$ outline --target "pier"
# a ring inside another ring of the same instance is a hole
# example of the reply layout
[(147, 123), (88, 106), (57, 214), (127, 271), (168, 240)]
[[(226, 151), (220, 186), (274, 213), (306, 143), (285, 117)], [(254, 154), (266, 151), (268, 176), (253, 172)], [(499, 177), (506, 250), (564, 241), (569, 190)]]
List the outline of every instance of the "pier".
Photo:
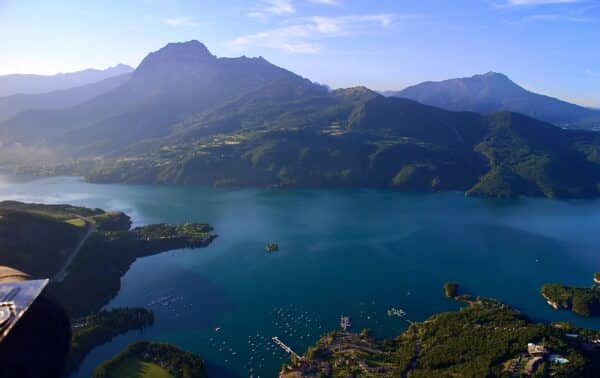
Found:
[(304, 360), (304, 357), (303, 357), (299, 355), (295, 352), (288, 346), (281, 341), (278, 337), (272, 337), (272, 341), (277, 345), (282, 348), (285, 352), (292, 355), (298, 359), (300, 360)]
[(340, 327), (345, 331), (347, 331), (351, 326), (351, 322), (349, 317), (347, 316), (341, 316), (340, 321)]

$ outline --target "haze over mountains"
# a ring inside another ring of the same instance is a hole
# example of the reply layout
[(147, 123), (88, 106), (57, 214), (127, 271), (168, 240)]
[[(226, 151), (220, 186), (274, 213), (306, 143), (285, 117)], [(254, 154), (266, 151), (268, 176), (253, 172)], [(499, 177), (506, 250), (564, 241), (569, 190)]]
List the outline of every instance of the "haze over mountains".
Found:
[(9, 119), (22, 112), (34, 109), (54, 109), (71, 107), (86, 102), (119, 86), (128, 80), (131, 74), (127, 73), (120, 75), (107, 78), (100, 81), (71, 88), (36, 94), (16, 94), (4, 97), (0, 97), (0, 122)]
[[(131, 76), (120, 85), (82, 104), (62, 109), (30, 110), (0, 124), (0, 137), (4, 151), (28, 146), (31, 156), (10, 160), (10, 153), (1, 157), (2, 162), (29, 172), (51, 174), (81, 174), (96, 182), (165, 183), (184, 185), (307, 187), (388, 187), (419, 191), (461, 190), (471, 194), (497, 196), (533, 195), (555, 197), (586, 197), (599, 195), (600, 173), (600, 137), (594, 132), (565, 130), (520, 114), (505, 112), (484, 115), (472, 112), (452, 112), (406, 99), (385, 97), (363, 87), (330, 90), (260, 58), (217, 58), (199, 41), (170, 44), (147, 56)], [(36, 158), (35, 152), (43, 149), (55, 152), (61, 157), (55, 160)]]
[(551, 97), (528, 91), (512, 81), (505, 75), (493, 72), (465, 78), (452, 79), (435, 82), (429, 81), (409, 87), (401, 91), (385, 93), (391, 96), (407, 98), (426, 104), (453, 111), (472, 111), (482, 113), (488, 113), (500, 111), (510, 111), (519, 113), (564, 127), (596, 128), (600, 129), (600, 111), (573, 104)]
[(72, 88), (100, 81), (112, 77), (121, 75), (132, 72), (134, 68), (121, 64), (102, 70), (94, 69), (90, 69), (69, 73), (62, 73), (54, 75), (14, 74), (0, 76), (0, 97), (8, 96), (18, 94), (37, 94)]

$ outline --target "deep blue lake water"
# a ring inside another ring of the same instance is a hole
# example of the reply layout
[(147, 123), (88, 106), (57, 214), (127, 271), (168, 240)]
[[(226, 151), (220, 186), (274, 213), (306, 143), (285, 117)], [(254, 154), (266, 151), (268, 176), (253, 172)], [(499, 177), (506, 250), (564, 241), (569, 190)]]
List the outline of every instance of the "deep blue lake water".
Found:
[[(472, 294), (497, 298), (541, 321), (569, 320), (577, 325), (600, 329), (600, 319), (587, 319), (551, 309), (539, 294), (540, 285), (549, 281), (590, 287), (593, 273), (600, 270), (600, 200), (563, 201), (540, 199), (507, 200), (466, 198), (460, 193), (410, 194), (387, 190), (279, 190), (184, 188), (151, 186), (95, 185), (70, 177), (17, 181), (6, 177), (0, 178), (0, 198), (36, 202), (74, 204), (128, 212), (136, 225), (160, 222), (209, 222), (220, 237), (206, 249), (173, 251), (137, 260), (122, 280), (122, 290), (107, 306), (146, 306), (156, 311), (156, 325), (142, 332), (130, 332), (92, 351), (74, 377), (88, 377), (96, 365), (115, 354), (130, 342), (142, 338), (173, 343), (202, 356), (209, 364), (212, 376), (247, 376), (251, 370), (257, 376), (274, 376), (287, 357), (270, 343), (271, 336), (278, 336), (300, 354), (321, 335), (338, 327), (340, 314), (351, 316), (355, 329), (370, 328), (377, 337), (394, 336), (407, 327), (407, 320), (387, 317), (386, 310), (395, 306), (405, 310), (409, 321), (422, 321), (434, 313), (458, 309), (458, 304), (444, 298), (442, 286), (445, 281), (456, 280)], [(263, 246), (271, 241), (279, 244), (280, 252), (266, 254)]]

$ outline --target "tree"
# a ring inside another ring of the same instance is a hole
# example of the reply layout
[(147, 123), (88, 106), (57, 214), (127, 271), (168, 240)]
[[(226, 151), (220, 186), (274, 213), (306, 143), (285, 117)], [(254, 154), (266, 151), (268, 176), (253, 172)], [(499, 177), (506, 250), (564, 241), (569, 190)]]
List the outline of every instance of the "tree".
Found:
[(455, 282), (448, 282), (444, 284), (444, 288), (445, 294), (448, 298), (454, 298), (457, 296), (458, 292), (459, 284)]
[(591, 310), (589, 304), (584, 296), (574, 296), (573, 301), (572, 308), (573, 312), (579, 315), (586, 316), (586, 317), (591, 315)]

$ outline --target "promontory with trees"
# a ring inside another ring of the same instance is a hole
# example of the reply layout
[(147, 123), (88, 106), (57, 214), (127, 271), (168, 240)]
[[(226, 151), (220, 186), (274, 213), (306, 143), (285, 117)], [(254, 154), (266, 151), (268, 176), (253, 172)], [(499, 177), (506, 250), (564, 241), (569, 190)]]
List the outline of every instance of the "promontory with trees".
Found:
[[(176, 225), (156, 224), (131, 228), (131, 218), (122, 212), (106, 212), (102, 210), (66, 205), (33, 204), (11, 201), (0, 202), (0, 263), (29, 273), (35, 278), (52, 278), (49, 289), (61, 302), (72, 316), (82, 316), (98, 310), (117, 294), (120, 287), (120, 278), (137, 258), (175, 249), (206, 247), (215, 237), (210, 226), (202, 223), (189, 223)], [(76, 251), (76, 245), (82, 242), (81, 248)]]
[(140, 308), (117, 308), (107, 311), (104, 310), (79, 319), (73, 323), (71, 350), (69, 358), (69, 370), (75, 369), (87, 354), (95, 347), (110, 341), (114, 337), (130, 330), (141, 329), (152, 325), (154, 321), (154, 315), (151, 311)]
[(455, 298), (458, 294), (459, 284), (455, 282), (448, 282), (444, 284), (444, 290), (446, 297), (451, 298)]
[(567, 309), (578, 315), (585, 316), (600, 316), (600, 287), (595, 286), (589, 288), (566, 286), (559, 284), (545, 284), (540, 291), (542, 295), (553, 308), (558, 309)]
[(204, 362), (200, 358), (190, 353), (168, 344), (157, 343), (153, 343), (145, 341), (140, 341), (129, 346), (123, 351), (111, 359), (103, 363), (94, 370), (92, 378), (115, 378), (135, 376), (140, 376), (140, 372), (143, 371), (145, 377), (201, 378), (207, 377)]

